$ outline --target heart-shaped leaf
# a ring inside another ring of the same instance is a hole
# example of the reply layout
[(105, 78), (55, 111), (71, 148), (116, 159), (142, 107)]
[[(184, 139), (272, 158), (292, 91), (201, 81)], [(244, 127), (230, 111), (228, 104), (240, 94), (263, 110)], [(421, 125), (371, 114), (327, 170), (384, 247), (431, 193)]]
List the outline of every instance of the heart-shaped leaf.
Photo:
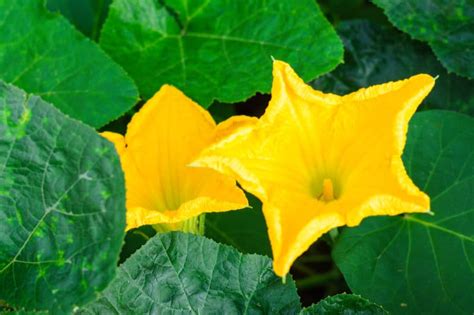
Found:
[(146, 0), (114, 0), (101, 35), (100, 44), (113, 58), (125, 68), (136, 81), (143, 96), (148, 99), (165, 83), (175, 85), (205, 108), (214, 100), (230, 103), (244, 100), (258, 92), (269, 92), (271, 85), (272, 57), (289, 62), (307, 81), (334, 68), (342, 60), (342, 45), (334, 30), (324, 17), (314, 0), (295, 0), (291, 1), (271, 0), (267, 1), (255, 0), (238, 1), (220, 0), (168, 0), (164, 1)]

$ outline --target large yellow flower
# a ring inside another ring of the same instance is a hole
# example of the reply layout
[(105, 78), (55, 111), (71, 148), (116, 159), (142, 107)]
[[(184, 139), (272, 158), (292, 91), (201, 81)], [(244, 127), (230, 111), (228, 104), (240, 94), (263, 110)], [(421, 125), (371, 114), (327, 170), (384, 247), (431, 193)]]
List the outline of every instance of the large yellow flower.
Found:
[(164, 224), (179, 229), (188, 220), (206, 212), (217, 212), (244, 208), (248, 205), (245, 195), (236, 185), (235, 180), (208, 168), (195, 168), (186, 166), (211, 141), (217, 125), (208, 112), (188, 98), (179, 90), (171, 86), (165, 85), (136, 113), (128, 126), (126, 136), (105, 131), (102, 135), (114, 143), (120, 158), (126, 181), (127, 230), (147, 224)]
[(314, 90), (300, 79), (288, 64), (278, 61), (274, 61), (272, 98), (264, 115), (259, 119), (247, 117), (234, 117), (220, 124), (213, 145), (204, 150), (193, 165), (210, 167), (235, 177), (245, 189), (259, 197), (262, 201), (274, 258), (274, 271), (281, 276), (286, 275), (295, 259), (325, 232), (342, 225), (354, 226), (360, 223), (363, 218), (374, 215), (395, 215), (406, 212), (429, 212), (429, 198), (416, 187), (407, 175), (401, 157), (405, 143), (409, 120), (418, 106), (434, 85), (434, 79), (428, 75), (416, 75), (406, 80), (370, 87), (345, 96), (327, 94)]

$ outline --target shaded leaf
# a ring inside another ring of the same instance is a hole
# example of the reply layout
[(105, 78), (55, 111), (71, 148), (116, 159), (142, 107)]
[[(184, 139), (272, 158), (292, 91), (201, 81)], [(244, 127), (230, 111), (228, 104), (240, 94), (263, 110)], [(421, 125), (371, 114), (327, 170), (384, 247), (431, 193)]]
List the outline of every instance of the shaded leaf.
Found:
[(404, 156), (405, 165), (414, 182), (431, 197), (431, 207), (434, 215), (422, 214), (393, 217), (380, 217), (367, 219), (358, 227), (345, 229), (337, 241), (333, 252), (333, 256), (352, 291), (380, 304), (393, 313), (416, 314), (471, 314), (474, 310), (473, 298), (474, 286), (474, 147), (474, 120), (470, 117), (449, 111), (427, 111), (416, 114), (410, 125), (408, 140)]
[(219, 242), (233, 246), (241, 252), (246, 253), (255, 253), (272, 257), (271, 247), (269, 242), (266, 224), (261, 209), (261, 202), (254, 196), (247, 194), (247, 198), (252, 209), (242, 209), (237, 211), (233, 211), (217, 213), (208, 213), (205, 218), (206, 226), (205, 230), (207, 236)]
[(403, 1), (381, 0), (371, 0), (378, 6), (382, 8), (389, 19), (397, 28), (409, 34), (416, 39), (428, 42), (439, 59), (448, 70), (467, 77), (474, 78), (474, 2), (462, 0), (407, 0)]
[(375, 304), (360, 296), (351, 294), (339, 294), (333, 296), (327, 297), (316, 304), (302, 310), (300, 314), (303, 315), (338, 315), (342, 314), (347, 315), (381, 315), (388, 314), (383, 308)]
[(208, 109), (209, 112), (217, 124), (231, 117), (232, 116), (237, 115), (237, 110), (236, 112), (235, 104), (227, 104), (216, 102), (214, 102)]
[(85, 35), (95, 40), (98, 39), (101, 27), (107, 15), (109, 6), (112, 2), (112, 0), (83, 0), (79, 1), (75, 0), (47, 0), (47, 7), (52, 11), (58, 11), (63, 15)]
[(127, 231), (125, 236), (124, 243), (121, 250), (119, 264), (123, 263), (127, 259), (135, 252), (139, 249), (152, 237), (157, 233), (153, 227), (149, 225), (145, 225), (138, 228)]
[(323, 76), (312, 82), (313, 87), (328, 92), (339, 94), (346, 94), (367, 86), (404, 79), (419, 73), (428, 73), (435, 77), (438, 76), (434, 89), (423, 103), (423, 108), (437, 108), (454, 110), (474, 115), (474, 81), (462, 78), (454, 74), (448, 74), (427, 46), (417, 41), (412, 40), (406, 35), (388, 27), (380, 26), (364, 20), (354, 20), (340, 23), (336, 29), (343, 40), (345, 48), (345, 62), (330, 73)]
[(390, 23), (382, 10), (366, 0), (318, 0), (318, 3), (326, 17), (334, 24), (338, 24), (341, 20), (360, 19), (367, 19), (378, 24), (385, 24)]
[(0, 79), (18, 86), (30, 93), (37, 95), (52, 103), (65, 113), (95, 127), (99, 127), (120, 116), (136, 103), (138, 95), (135, 85), (121, 67), (114, 62), (94, 43), (81, 34), (62, 16), (48, 12), (43, 5), (43, 1), (33, 0), (16, 1), (0, 0), (0, 75)]
[(106, 313), (123, 314), (152, 314), (157, 313), (188, 314), (297, 314), (301, 307), (294, 282), (288, 277), (286, 285), (273, 273), (270, 259), (262, 256), (242, 254), (230, 247), (218, 244), (204, 237), (178, 232), (155, 235), (150, 241), (134, 254), (119, 268), (118, 275), (97, 301), (92, 303), (79, 312), (85, 314), (102, 314)]
[(334, 30), (324, 17), (313, 0), (282, 1), (278, 0), (261, 1), (203, 0), (186, 1), (182, 0), (156, 1), (152, 0), (115, 0), (112, 5), (101, 35), (100, 44), (111, 56), (125, 68), (136, 81), (143, 96), (149, 99), (165, 82), (174, 85), (182, 90), (190, 97), (206, 108), (215, 100), (230, 103), (244, 100), (258, 92), (269, 92), (271, 84), (272, 57), (288, 61), (307, 81), (334, 68), (342, 59), (342, 45)]
[(46, 311), (28, 311), (24, 310), (6, 311), (1, 311), (0, 309), (0, 314), (3, 315), (48, 315), (48, 312)]
[(112, 144), (98, 135), (93, 129), (67, 117), (37, 96), (29, 95), (17, 88), (0, 82), (0, 298), (10, 306), (64, 313), (69, 313), (73, 305), (80, 305), (91, 300), (97, 292), (105, 288), (114, 275), (124, 234), (125, 222), (124, 182), (119, 161)]

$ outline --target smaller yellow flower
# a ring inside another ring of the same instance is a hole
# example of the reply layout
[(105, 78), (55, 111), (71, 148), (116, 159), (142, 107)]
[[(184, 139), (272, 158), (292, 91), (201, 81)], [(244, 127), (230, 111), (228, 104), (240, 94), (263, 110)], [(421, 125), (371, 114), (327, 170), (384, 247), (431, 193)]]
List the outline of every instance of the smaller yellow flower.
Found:
[(418, 106), (434, 85), (434, 79), (428, 75), (416, 75), (406, 80), (370, 87), (345, 96), (327, 94), (314, 90), (303, 82), (288, 64), (275, 60), (273, 72), (272, 98), (264, 115), (259, 119), (244, 117), (234, 117), (220, 124), (214, 143), (203, 151), (193, 165), (210, 167), (235, 177), (245, 189), (258, 197), (262, 202), (272, 248), (275, 272), (281, 276), (286, 275), (295, 259), (323, 234), (336, 227), (344, 225), (356, 226), (366, 217), (376, 215), (395, 215), (406, 212), (425, 212), (429, 210), (429, 197), (419, 190), (406, 174), (401, 157), (405, 143), (409, 120)]
[(243, 191), (238, 188), (234, 180), (209, 168), (187, 167), (199, 152), (210, 143), (215, 131), (216, 125), (209, 113), (174, 87), (165, 84), (134, 116), (129, 124), (125, 137), (117, 133), (107, 132), (101, 134), (114, 144), (120, 158), (126, 181), (127, 230), (144, 225), (166, 224), (174, 230), (186, 226), (186, 222), (206, 212), (216, 212), (240, 209), (249, 205)]

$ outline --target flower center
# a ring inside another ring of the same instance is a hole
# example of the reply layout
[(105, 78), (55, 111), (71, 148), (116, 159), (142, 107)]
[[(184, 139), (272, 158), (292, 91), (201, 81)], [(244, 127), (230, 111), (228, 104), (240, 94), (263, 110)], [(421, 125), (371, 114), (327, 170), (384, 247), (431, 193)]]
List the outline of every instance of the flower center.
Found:
[(322, 192), (318, 199), (328, 202), (333, 200), (334, 198), (334, 189), (333, 184), (331, 179), (325, 178), (323, 181)]
[(315, 198), (323, 202), (330, 202), (336, 200), (340, 195), (340, 186), (338, 186), (338, 182), (336, 182), (331, 178), (323, 176), (319, 177), (313, 180), (311, 184), (311, 195)]

